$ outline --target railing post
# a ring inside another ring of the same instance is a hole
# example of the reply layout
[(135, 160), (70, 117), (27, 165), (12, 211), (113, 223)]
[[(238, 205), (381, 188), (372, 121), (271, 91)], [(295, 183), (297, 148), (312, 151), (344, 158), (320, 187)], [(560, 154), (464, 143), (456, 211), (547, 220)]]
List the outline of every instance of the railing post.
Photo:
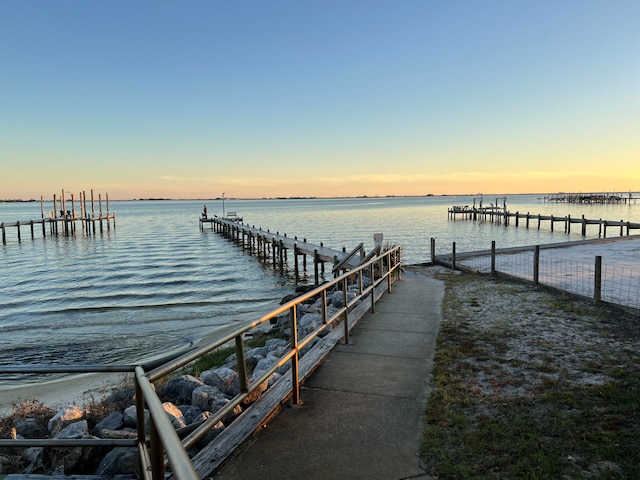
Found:
[(600, 303), (602, 299), (601, 300), (602, 284), (601, 286), (602, 278), (602, 256), (596, 256), (595, 259), (594, 285), (594, 297), (595, 303)]
[[(150, 430), (149, 434), (150, 450), (150, 457), (152, 472), (152, 476), (153, 480), (164, 480), (165, 476), (164, 458), (164, 454), (162, 442), (154, 421), (150, 417)], [(144, 420), (143, 422), (143, 429), (144, 427)]]
[(539, 270), (540, 250), (540, 246), (538, 245), (537, 244), (534, 248), (533, 274), (533, 282), (536, 286), (539, 282)]
[[(139, 447), (146, 445), (146, 436), (144, 416), (144, 396), (137, 379), (134, 375), (135, 383), (135, 395), (136, 417), (137, 442)], [(145, 467), (142, 456), (140, 454), (140, 471), (144, 472)], [(154, 461), (153, 456), (155, 452), (151, 451), (151, 465), (153, 470)]]
[(348, 289), (347, 280), (346, 277), (343, 281), (343, 300), (345, 309), (344, 314), (344, 344), (350, 344), (349, 331), (349, 322), (348, 293)]
[(370, 265), (371, 290), (371, 313), (375, 313), (375, 287), (374, 268), (375, 262), (372, 262)]
[(327, 324), (328, 322), (328, 318), (327, 297), (327, 290), (323, 288), (322, 295), (322, 311), (321, 316), (322, 314), (322, 320), (323, 324)]
[(495, 263), (496, 259), (496, 244), (494, 239), (491, 244), (491, 275), (496, 275)]
[(248, 383), (243, 341), (242, 340), (242, 335), (235, 336), (236, 355), (236, 359), (238, 371), (240, 390), (242, 392), (248, 392)]
[(296, 305), (291, 307), (291, 347), (294, 352), (294, 354), (291, 359), (292, 390), (292, 403), (295, 405), (301, 405), (299, 386), (299, 358), (298, 345), (297, 322), (297, 310)]

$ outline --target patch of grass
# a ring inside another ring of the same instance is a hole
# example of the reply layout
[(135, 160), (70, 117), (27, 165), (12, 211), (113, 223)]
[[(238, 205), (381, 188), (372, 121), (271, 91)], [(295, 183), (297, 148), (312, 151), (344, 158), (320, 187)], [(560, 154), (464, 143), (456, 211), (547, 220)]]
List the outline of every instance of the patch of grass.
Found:
[[(572, 379), (571, 372), (562, 364), (563, 346), (541, 341), (545, 353), (516, 359), (500, 356), (507, 351), (499, 347), (502, 341), (474, 327), (473, 312), (464, 312), (465, 297), (477, 300), (480, 305), (493, 300), (481, 296), (482, 292), (502, 292), (512, 296), (525, 289), (518, 285), (512, 289), (502, 287), (491, 280), (483, 280), (474, 275), (447, 276), (442, 320), (434, 361), (432, 394), (427, 407), (421, 457), (430, 474), (442, 479), (481, 478), (521, 478), (526, 479), (559, 478), (571, 479), (592, 478), (605, 479), (640, 478), (640, 368), (637, 364), (637, 349), (630, 347), (610, 349), (608, 354), (601, 352), (602, 344), (574, 346), (571, 351), (575, 354), (594, 352), (590, 360), (584, 360), (575, 371), (608, 375), (611, 381), (598, 385), (585, 385)], [(616, 338), (638, 338), (634, 324), (625, 321), (618, 312), (591, 306), (587, 303), (546, 292), (537, 296), (544, 302), (535, 309), (549, 319), (561, 312), (574, 315), (591, 328)], [(519, 389), (519, 396), (501, 396), (499, 387), (509, 383), (511, 377), (499, 368), (505, 364), (525, 378), (535, 372), (537, 380), (524, 396)], [(483, 392), (478, 392), (477, 379), (480, 373), (484, 375)], [(487, 284), (470, 292), (470, 286), (483, 281)], [(528, 335), (535, 335), (534, 327)]]
[[(179, 375), (189, 375), (198, 376), (203, 372), (223, 365), (229, 356), (236, 352), (235, 345), (223, 346), (207, 354), (200, 357), (193, 362), (187, 365), (179, 371)], [(267, 340), (273, 338), (282, 338), (279, 333), (271, 331), (271, 332), (259, 334), (244, 340), (244, 345), (245, 349), (250, 348), (254, 348), (264, 346)]]

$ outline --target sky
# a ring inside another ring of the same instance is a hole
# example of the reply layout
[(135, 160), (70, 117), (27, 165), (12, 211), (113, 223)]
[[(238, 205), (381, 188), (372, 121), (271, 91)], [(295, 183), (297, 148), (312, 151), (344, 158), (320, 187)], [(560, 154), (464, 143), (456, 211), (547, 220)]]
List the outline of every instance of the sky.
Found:
[(51, 198), (54, 193), (94, 190), (115, 199), (152, 198), (246, 198), (452, 194), (640, 191), (640, 2), (636, 0), (382, 1), (191, 1), (50, 1), (0, 0), (0, 199)]

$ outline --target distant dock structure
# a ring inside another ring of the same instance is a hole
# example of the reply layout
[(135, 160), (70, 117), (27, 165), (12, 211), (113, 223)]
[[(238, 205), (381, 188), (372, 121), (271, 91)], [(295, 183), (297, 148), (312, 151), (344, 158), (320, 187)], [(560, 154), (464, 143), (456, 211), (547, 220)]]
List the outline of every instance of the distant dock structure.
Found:
[(572, 225), (579, 225), (582, 237), (587, 235), (587, 225), (598, 225), (598, 237), (607, 237), (607, 229), (612, 227), (619, 228), (619, 236), (630, 236), (633, 230), (640, 230), (640, 223), (634, 223), (622, 220), (618, 221), (598, 219), (588, 219), (583, 215), (579, 218), (568, 216), (545, 215), (515, 212), (510, 212), (500, 207), (465, 207), (454, 206), (448, 210), (448, 218), (455, 221), (459, 215), (463, 220), (470, 220), (508, 226), (513, 222), (515, 227), (520, 227), (520, 221), (524, 219), (526, 229), (529, 229), (531, 224), (539, 230), (543, 221), (549, 222), (551, 232), (553, 232), (556, 223), (562, 224), (564, 233), (570, 234)]
[(597, 193), (571, 193), (559, 192), (559, 193), (540, 196), (538, 198), (538, 203), (565, 203), (588, 204), (635, 204), (640, 197), (634, 197), (632, 192), (624, 193), (609, 193), (605, 192)]
[(39, 219), (19, 220), (12, 222), (0, 222), (3, 246), (7, 244), (7, 233), (12, 227), (16, 229), (18, 242), (22, 241), (22, 228), (28, 228), (32, 239), (34, 238), (37, 225), (45, 238), (48, 230), (50, 236), (57, 236), (61, 234), (68, 236), (76, 234), (78, 223), (86, 235), (96, 234), (96, 223), (100, 232), (104, 232), (105, 224), (108, 231), (116, 226), (116, 213), (110, 211), (108, 194), (105, 195), (106, 205), (106, 211), (103, 210), (102, 194), (98, 194), (98, 211), (96, 207), (93, 190), (90, 191), (90, 206), (87, 205), (87, 197), (85, 191), (79, 193), (77, 202), (74, 194), (67, 195), (63, 189), (59, 198), (54, 193), (52, 201), (53, 209), (45, 211), (45, 201), (42, 195), (40, 200), (41, 210), (41, 215)]
[[(201, 216), (199, 220), (200, 229), (204, 231), (206, 226), (223, 236), (233, 240), (252, 253), (265, 260), (271, 259), (274, 266), (279, 266), (282, 271), (287, 260), (288, 252), (292, 252), (294, 259), (294, 271), (297, 279), (300, 275), (300, 271), (307, 271), (307, 257), (310, 257), (314, 267), (314, 280), (317, 285), (325, 273), (325, 263), (331, 265), (331, 272), (335, 277), (368, 261), (380, 252), (380, 247), (376, 247), (366, 256), (362, 243), (356, 246), (351, 252), (347, 252), (345, 246), (340, 251), (325, 246), (322, 242), (318, 245), (308, 242), (306, 238), (299, 240), (297, 236), (289, 237), (286, 233), (282, 234), (268, 230), (242, 223), (242, 218), (233, 212), (227, 212), (226, 217), (207, 217)], [(302, 269), (299, 264), (300, 256), (302, 260)]]

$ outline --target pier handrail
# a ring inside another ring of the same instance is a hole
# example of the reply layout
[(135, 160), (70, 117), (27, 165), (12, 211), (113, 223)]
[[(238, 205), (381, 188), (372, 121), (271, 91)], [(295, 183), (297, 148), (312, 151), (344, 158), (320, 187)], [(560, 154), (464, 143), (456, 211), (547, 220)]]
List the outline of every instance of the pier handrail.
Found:
[[(207, 434), (219, 421), (230, 413), (278, 370), (290, 362), (291, 386), (284, 398), (291, 397), (293, 404), (300, 403), (300, 383), (309, 373), (300, 375), (299, 364), (302, 349), (313, 341), (322, 332), (332, 329), (342, 321), (344, 328), (344, 341), (348, 343), (349, 331), (354, 322), (350, 317), (356, 310), (361, 309), (361, 316), (369, 310), (374, 312), (377, 299), (386, 291), (391, 292), (393, 282), (399, 278), (401, 266), (401, 247), (397, 246), (380, 253), (340, 276), (318, 286), (314, 289), (297, 297), (254, 321), (248, 323), (228, 334), (177, 354), (165, 357), (166, 362), (159, 365), (157, 360), (146, 365), (62, 365), (0, 366), (0, 373), (90, 373), (121, 372), (133, 373), (136, 392), (137, 440), (95, 439), (64, 440), (60, 439), (0, 439), (0, 446), (5, 447), (53, 446), (58, 447), (93, 446), (137, 446), (140, 459), (140, 477), (157, 480), (164, 479), (166, 465), (170, 468), (173, 478), (180, 480), (194, 480), (208, 475), (196, 469), (186, 450)], [(199, 424), (189, 426), (178, 431), (174, 429), (153, 386), (153, 382), (168, 375), (203, 355), (234, 341), (240, 385), (240, 391), (227, 405)], [(286, 313), (290, 316), (291, 334), (289, 349), (277, 362), (260, 376), (249, 381), (245, 361), (243, 338), (247, 333), (276, 317)], [(322, 298), (322, 324), (302, 338), (298, 339), (297, 311), (300, 304), (318, 295)], [(327, 303), (327, 293), (334, 288), (343, 289), (343, 306), (330, 315)], [(149, 410), (150, 418), (149, 434), (145, 433), (144, 406)], [(348, 288), (350, 283), (357, 286), (357, 294), (349, 301)], [(370, 283), (365, 287), (364, 277), (369, 277)], [(272, 388), (287, 377), (283, 376)], [(225, 458), (216, 459), (219, 465)]]
[(352, 258), (358, 253), (363, 253), (363, 244), (362, 242), (357, 246), (346, 256), (333, 267), (332, 272), (334, 274), (344, 268)]

